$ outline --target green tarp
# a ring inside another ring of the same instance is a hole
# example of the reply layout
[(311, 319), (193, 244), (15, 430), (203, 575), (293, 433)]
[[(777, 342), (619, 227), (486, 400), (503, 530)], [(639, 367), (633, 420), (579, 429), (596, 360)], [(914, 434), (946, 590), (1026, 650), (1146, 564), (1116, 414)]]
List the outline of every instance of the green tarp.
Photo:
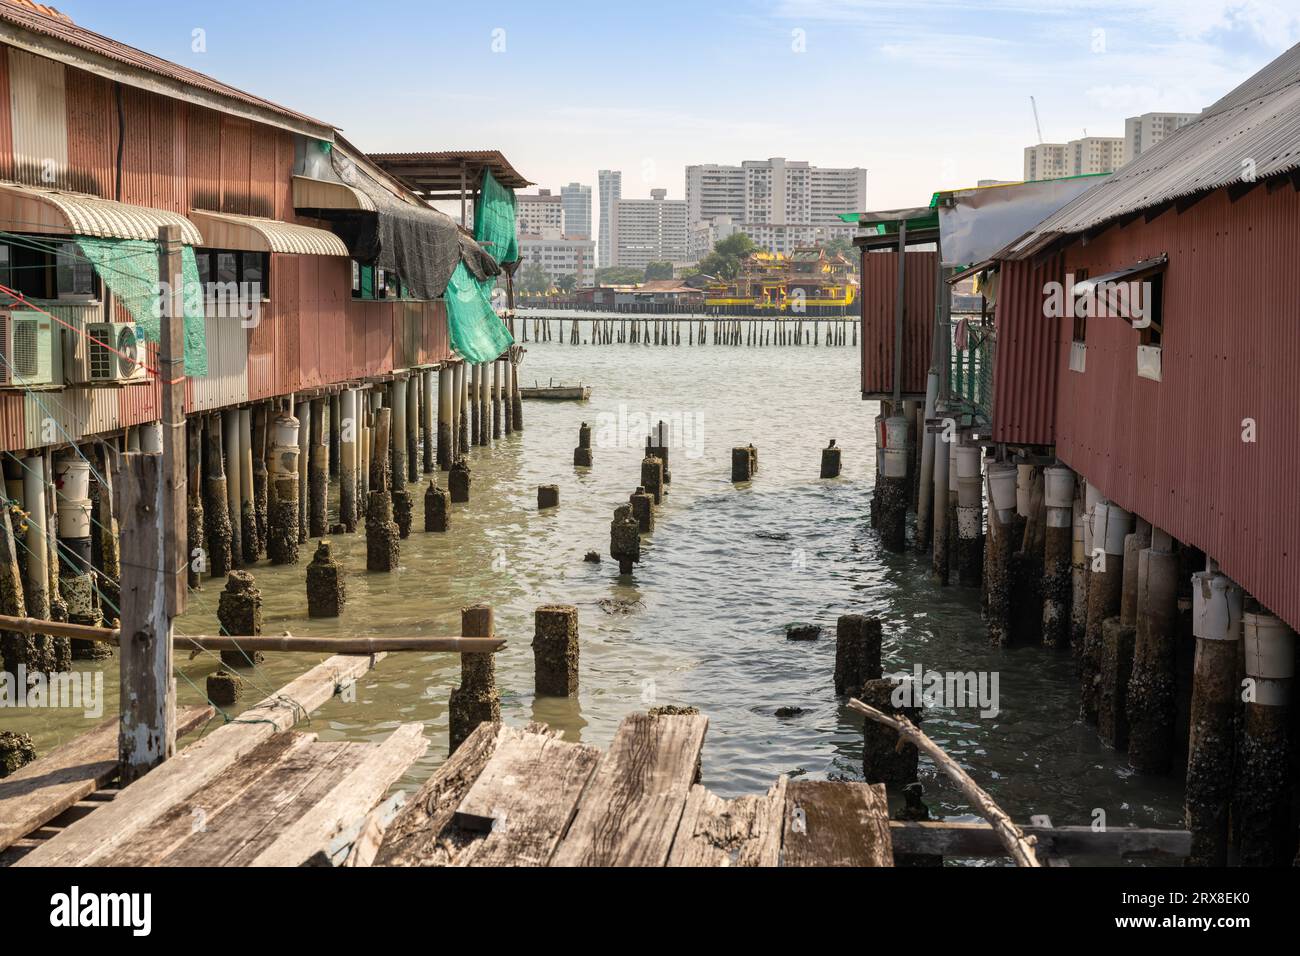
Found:
[[(159, 342), (160, 324), (158, 245), (157, 241), (77, 236), (75, 241), (109, 290), (120, 300), (138, 325), (145, 340)], [(208, 373), (204, 328), (204, 296), (193, 248), (184, 245), (182, 252), (182, 267), (184, 284), (185, 374), (191, 377), (203, 377)]]
[[(496, 282), (494, 275), (479, 281), (461, 260), (455, 267), (445, 292), (450, 338), (453, 349), (467, 361), (473, 363), (494, 361), (514, 342), (504, 322), (492, 307), (491, 294)], [(500, 186), (489, 171), (485, 170), (475, 215), (475, 240), (499, 263), (513, 263), (519, 259), (515, 222), (515, 199), (513, 191)]]

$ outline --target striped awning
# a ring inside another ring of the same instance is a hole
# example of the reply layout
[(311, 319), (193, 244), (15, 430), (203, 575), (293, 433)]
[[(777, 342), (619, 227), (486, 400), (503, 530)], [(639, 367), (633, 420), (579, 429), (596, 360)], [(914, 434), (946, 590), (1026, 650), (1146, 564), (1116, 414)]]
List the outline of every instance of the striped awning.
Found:
[(183, 243), (201, 246), (203, 237), (193, 223), (178, 213), (123, 203), (84, 194), (52, 190), (12, 183), (0, 183), (0, 228), (6, 231), (60, 235), (82, 235), (105, 238), (156, 240), (160, 226), (171, 225), (180, 226)]
[(190, 217), (204, 235), (202, 245), (209, 248), (292, 254), (348, 257), (349, 251), (343, 241), (330, 231), (303, 225), (264, 218), (202, 210), (192, 210)]
[(375, 202), (361, 190), (344, 183), (296, 175), (292, 179), (294, 208), (299, 209), (351, 210), (375, 212)]

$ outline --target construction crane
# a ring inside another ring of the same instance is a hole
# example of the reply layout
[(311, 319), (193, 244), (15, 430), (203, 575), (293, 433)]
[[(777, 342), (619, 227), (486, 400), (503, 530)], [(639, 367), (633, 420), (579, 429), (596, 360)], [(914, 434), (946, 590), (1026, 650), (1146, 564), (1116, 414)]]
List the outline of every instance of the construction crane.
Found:
[(1037, 109), (1035, 97), (1030, 94), (1031, 105), (1033, 112), (1038, 138), (1039, 144), (1043, 144), (1044, 140), (1043, 137)]

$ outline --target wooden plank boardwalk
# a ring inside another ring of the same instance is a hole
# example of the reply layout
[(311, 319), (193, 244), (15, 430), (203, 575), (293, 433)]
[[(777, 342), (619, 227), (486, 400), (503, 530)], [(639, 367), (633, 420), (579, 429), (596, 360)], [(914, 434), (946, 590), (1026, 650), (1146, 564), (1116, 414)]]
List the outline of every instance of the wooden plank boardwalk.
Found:
[[(383, 657), (337, 655), (326, 660), (267, 699), (212, 732), (107, 799), (94, 802), (82, 799), (117, 775), (117, 718), (0, 782), (0, 820), (6, 840), (27, 844), (12, 866), (296, 866), (322, 860), (339, 834), (364, 820), (394, 782), (428, 748), (421, 723), (402, 724), (382, 743), (320, 742), (315, 734), (290, 729)], [(193, 727), (212, 712), (206, 707), (182, 718), (181, 727)], [(85, 803), (85, 812), (62, 821), (66, 827), (41, 826)]]
[(884, 786), (845, 782), (777, 780), (766, 794), (724, 800), (698, 783), (707, 719), (701, 715), (632, 715), (624, 720), (604, 755), (589, 746), (565, 742), (546, 725), (531, 724), (521, 730), (495, 723), (481, 724), (401, 811), (386, 832), (374, 863), (395, 866), (893, 866), (893, 855)]

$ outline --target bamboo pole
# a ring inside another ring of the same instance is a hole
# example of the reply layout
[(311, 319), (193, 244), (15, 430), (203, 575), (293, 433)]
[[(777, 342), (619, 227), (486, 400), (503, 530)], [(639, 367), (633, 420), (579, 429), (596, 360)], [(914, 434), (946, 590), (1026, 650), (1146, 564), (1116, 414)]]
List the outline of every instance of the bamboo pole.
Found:
[(975, 808), (990, 824), (1018, 867), (1040, 867), (1034, 848), (1035, 839), (1027, 836), (976, 782), (966, 772), (960, 765), (907, 718), (890, 716), (856, 699), (850, 699), (849, 708), (893, 729), (926, 754), (955, 781), (958, 787)]

